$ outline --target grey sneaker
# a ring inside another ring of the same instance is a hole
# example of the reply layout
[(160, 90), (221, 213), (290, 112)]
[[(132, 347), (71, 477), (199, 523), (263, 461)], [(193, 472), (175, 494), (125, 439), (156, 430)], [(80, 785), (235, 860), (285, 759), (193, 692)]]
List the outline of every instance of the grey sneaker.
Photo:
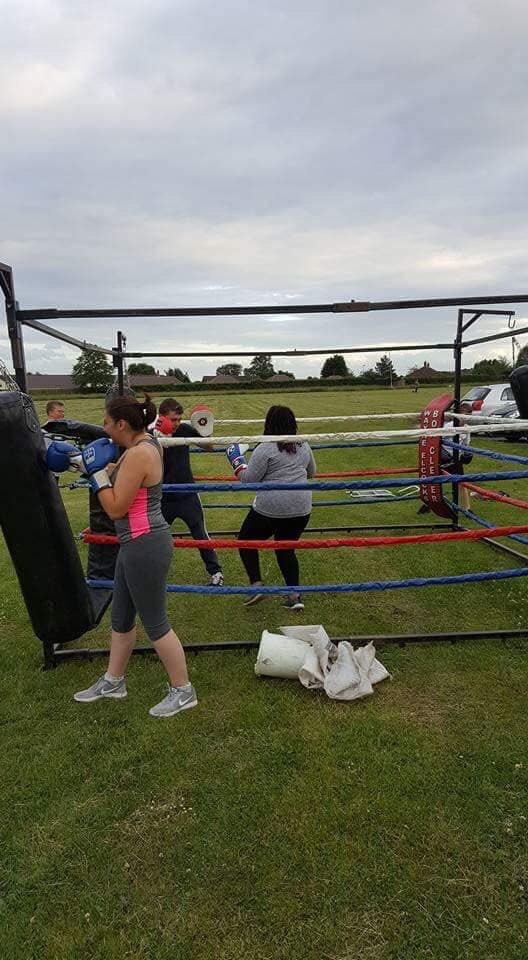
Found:
[(283, 608), (291, 610), (304, 610), (304, 604), (300, 596), (295, 597), (297, 598), (288, 597), (282, 604)]
[(257, 604), (261, 602), (266, 599), (266, 594), (253, 594), (246, 597), (243, 602), (243, 606), (249, 606)]
[(210, 580), (210, 585), (215, 586), (222, 586), (224, 583), (223, 571), (219, 571), (211, 575)]
[(168, 692), (164, 699), (148, 711), (150, 715), (156, 717), (170, 717), (182, 711), (196, 706), (198, 702), (195, 689), (191, 684), (185, 687), (173, 687), (168, 683)]
[(124, 679), (116, 682), (107, 681), (103, 675), (90, 687), (75, 693), (74, 698), (77, 702), (86, 703), (90, 703), (102, 699), (122, 699), (127, 697), (127, 693), (126, 684)]

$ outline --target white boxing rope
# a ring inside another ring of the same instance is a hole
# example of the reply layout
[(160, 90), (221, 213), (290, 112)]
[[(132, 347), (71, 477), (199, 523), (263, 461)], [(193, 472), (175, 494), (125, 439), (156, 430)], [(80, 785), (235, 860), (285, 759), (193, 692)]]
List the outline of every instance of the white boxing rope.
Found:
[[(421, 411), (416, 412), (384, 413), (376, 413), (361, 415), (324, 416), (320, 415), (312, 417), (296, 417), (296, 423), (320, 421), (337, 421), (358, 420), (363, 421), (389, 419), (416, 419), (421, 416)], [(504, 418), (496, 416), (488, 416), (476, 414), (456, 414), (448, 411), (444, 415), (446, 419), (458, 419), (462, 421), (473, 421), (479, 423), (504, 423)], [(265, 417), (255, 419), (216, 419), (214, 424), (253, 424), (264, 423)], [(523, 424), (528, 425), (528, 420), (517, 420)]]
[[(309, 442), (328, 441), (343, 441), (375, 439), (412, 438), (420, 439), (425, 436), (453, 437), (460, 433), (460, 427), (448, 427), (424, 429), (390, 430), (375, 431), (284, 435), (240, 435), (202, 438), (198, 437), (158, 437), (159, 442), (164, 446), (210, 446), (215, 445), (224, 446), (236, 443), (292, 442), (305, 440)], [(505, 427), (504, 422), (471, 427), (464, 426), (464, 434), (493, 433), (504, 433)], [(515, 421), (507, 425), (508, 433), (516, 431), (520, 432), (526, 429), (525, 424)]]
[[(377, 413), (362, 415), (349, 415), (331, 416), (317, 415), (313, 417), (296, 417), (297, 423), (303, 422), (326, 421), (368, 420), (379, 419), (412, 419), (420, 416), (419, 412), (414, 413), (410, 412), (403, 412), (399, 413)], [(264, 422), (265, 418), (263, 417), (256, 419), (216, 419), (214, 424), (255, 424)]]

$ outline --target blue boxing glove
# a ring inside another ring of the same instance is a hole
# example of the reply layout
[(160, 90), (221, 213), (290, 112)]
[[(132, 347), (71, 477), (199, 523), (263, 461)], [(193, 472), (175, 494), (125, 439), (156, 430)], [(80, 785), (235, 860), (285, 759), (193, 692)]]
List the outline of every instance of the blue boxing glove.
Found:
[(244, 455), (248, 448), (248, 445), (235, 443), (227, 447), (226, 451), (226, 455), (230, 463), (237, 478), (246, 470), (248, 465)]
[(112, 485), (105, 467), (110, 463), (117, 460), (119, 455), (119, 448), (110, 439), (105, 437), (96, 440), (86, 446), (82, 452), (83, 472), (88, 476), (91, 489), (96, 493), (105, 488), (113, 486)]
[(80, 471), (82, 462), (81, 450), (76, 446), (64, 441), (51, 441), (47, 447), (45, 460), (47, 466), (53, 473), (61, 473), (69, 470), (74, 471)]

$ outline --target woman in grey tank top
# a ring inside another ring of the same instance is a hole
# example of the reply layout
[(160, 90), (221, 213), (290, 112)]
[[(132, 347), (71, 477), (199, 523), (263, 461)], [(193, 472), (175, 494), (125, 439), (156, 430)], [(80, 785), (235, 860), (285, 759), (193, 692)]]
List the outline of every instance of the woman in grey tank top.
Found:
[(107, 465), (108, 480), (97, 493), (102, 507), (115, 524), (120, 546), (115, 572), (111, 619), (112, 631), (108, 672), (89, 688), (73, 695), (76, 701), (86, 704), (101, 699), (122, 699), (127, 696), (125, 673), (136, 639), (136, 614), (140, 617), (145, 629), (168, 673), (169, 683), (167, 696), (148, 712), (157, 717), (171, 716), (197, 704), (196, 693), (189, 681), (183, 649), (167, 618), (166, 601), (166, 580), (173, 553), (172, 536), (161, 512), (163, 468), (163, 449), (147, 431), (147, 425), (156, 418), (156, 408), (147, 395), (143, 405), (131, 397), (117, 397), (108, 403), (104, 422), (105, 430), (113, 442), (125, 451), (117, 463)]

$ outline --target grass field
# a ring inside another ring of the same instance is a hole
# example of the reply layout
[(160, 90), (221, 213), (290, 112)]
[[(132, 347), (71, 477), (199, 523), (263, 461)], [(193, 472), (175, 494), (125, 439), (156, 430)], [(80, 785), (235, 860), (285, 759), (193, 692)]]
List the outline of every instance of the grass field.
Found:
[[(72, 701), (72, 692), (93, 682), (101, 662), (70, 663), (50, 672), (40, 671), (41, 653), (25, 612), (9, 556), (0, 542), (0, 660), (1, 814), (0, 955), (11, 960), (206, 960), (524, 960), (528, 957), (527, 724), (528, 655), (524, 641), (385, 647), (379, 655), (393, 676), (367, 700), (347, 705), (332, 702), (289, 681), (258, 681), (253, 674), (253, 655), (204, 653), (188, 661), (200, 700), (198, 709), (158, 723), (146, 711), (162, 696), (163, 671), (154, 658), (131, 660), (128, 700), (81, 706)], [(293, 622), (323, 623), (331, 635), (525, 626), (528, 584), (523, 580), (356, 595), (308, 595), (302, 616), (282, 610), (276, 598), (246, 610), (240, 598), (169, 596), (170, 617), (183, 642), (258, 639), (262, 630)], [(516, 563), (481, 543), (300, 553), (303, 583), (358, 581), (509, 568)], [(425, 389), (419, 392), (358, 390), (279, 396), (300, 415), (416, 410), (435, 394)], [(417, 501), (401, 503), (313, 509), (311, 526), (416, 522)], [(415, 447), (318, 450), (320, 472), (414, 463)], [(184, 398), (188, 409), (201, 400), (213, 406), (218, 417), (258, 417), (270, 403), (266, 394), (198, 394)], [(206, 582), (198, 553), (178, 551), (170, 574), (174, 582)], [(100, 423), (102, 399), (67, 398), (67, 416)], [(62, 490), (74, 532), (87, 525), (85, 492)], [(238, 528), (245, 510), (209, 510), (209, 532)], [(520, 523), (525, 517), (512, 508), (477, 501), (479, 514), (497, 522)], [(222, 456), (199, 454), (193, 458), (195, 474), (228, 473)], [(237, 553), (222, 556), (227, 584), (245, 583)], [(266, 583), (280, 583), (274, 554), (262, 553)], [(87, 639), (91, 645), (106, 644), (109, 616)], [(525, 454), (526, 446), (485, 440), (483, 446)], [(493, 469), (491, 462), (475, 456), (472, 468)], [(506, 487), (526, 499), (523, 480)], [(221, 494), (203, 494), (204, 503), (226, 502)], [(382, 425), (372, 420), (357, 429), (376, 429)]]

